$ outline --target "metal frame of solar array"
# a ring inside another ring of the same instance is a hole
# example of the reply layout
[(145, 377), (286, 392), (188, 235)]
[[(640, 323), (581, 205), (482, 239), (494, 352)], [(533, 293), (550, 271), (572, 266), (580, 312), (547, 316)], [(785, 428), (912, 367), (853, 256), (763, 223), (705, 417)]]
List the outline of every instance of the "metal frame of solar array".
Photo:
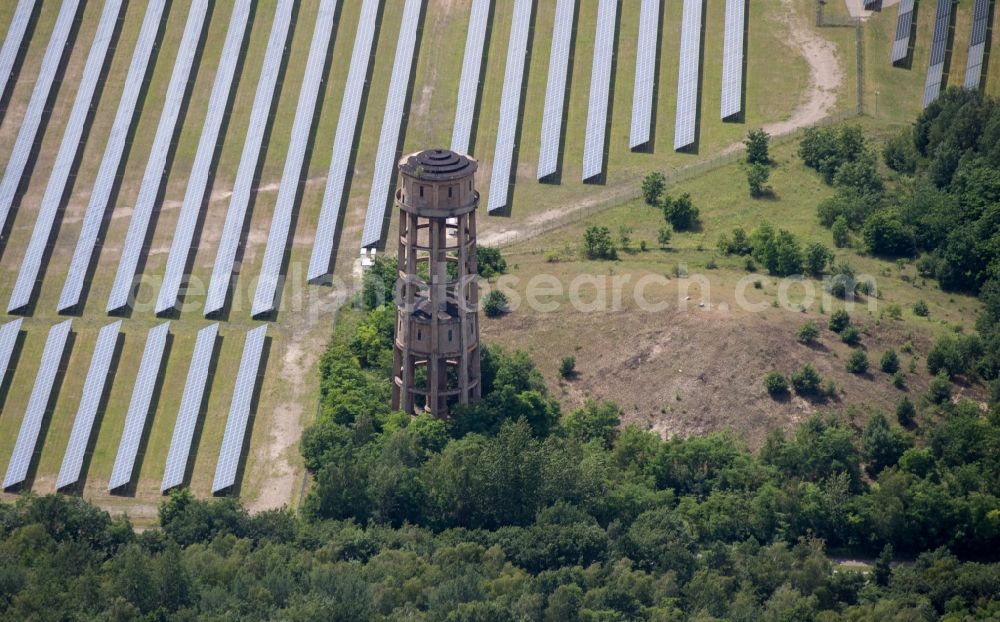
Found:
[(642, 0), (640, 11), (635, 75), (633, 91), (633, 103), (630, 136), (630, 149), (635, 150), (648, 144), (651, 139), (654, 88), (657, 77), (655, 73), (656, 62), (659, 51), (657, 47), (660, 18), (660, 0)]
[(65, 352), (65, 347), (71, 330), (72, 320), (65, 320), (50, 329), (43, 352), (39, 369), (20, 428), (16, 443), (8, 465), (2, 488), (6, 490), (24, 483), (37, 443), (42, 423), (51, 397), (51, 393)]
[(230, 409), (221, 446), (212, 487), (213, 494), (229, 489), (235, 484), (236, 474), (246, 435), (253, 395), (255, 390), (267, 328), (266, 324), (248, 331), (246, 338), (237, 377)]
[(891, 63), (896, 64), (902, 62), (908, 56), (913, 20), (913, 16), (915, 0), (900, 0), (897, 17), (895, 37), (891, 50)]
[(2, 46), (0, 50), (0, 95), (4, 92), (10, 80), (15, 62), (19, 53), (36, 4), (38, 0), (19, 0)]
[(73, 308), (79, 303), (87, 270), (96, 248), (98, 235), (114, 185), (126, 142), (135, 117), (134, 113), (145, 78), (151, 67), (149, 61), (167, 2), (166, 0), (150, 0), (131, 61), (117, 111), (85, 214), (67, 276), (58, 302), (58, 311), (62, 312)]
[(222, 235), (219, 243), (204, 309), (204, 315), (208, 316), (221, 310), (225, 304), (229, 285), (235, 265), (235, 260), (246, 217), (254, 179), (256, 173), (262, 146), (288, 36), (295, 1), (278, 3), (270, 32), (260, 77), (258, 83), (242, 153), (227, 212)]
[(23, 177), (28, 160), (35, 143), (50, 92), (64, 54), (69, 53), (67, 42), (79, 9), (79, 0), (63, 0), (53, 31), (35, 80), (35, 85), (25, 113), (21, 121), (16, 141), (0, 182), (0, 232), (4, 229)]
[(70, 436), (57, 479), (56, 489), (60, 490), (79, 481), (87, 447), (92, 436), (93, 427), (102, 396), (108, 381), (109, 371), (118, 342), (122, 320), (104, 326), (99, 332)]
[(935, 21), (932, 44), (922, 104), (924, 109), (939, 97), (941, 88), (951, 20), (953, 0), (938, 0)]
[(488, 213), (507, 207), (515, 137), (522, 94), (524, 67), (528, 51), (528, 40), (530, 32), (534, 0), (516, 0), (511, 28), (500, 107), (500, 115), (495, 146), (488, 199)]
[(334, 25), (338, 0), (321, 0), (302, 84), (300, 90), (287, 154), (272, 219), (251, 313), (254, 317), (274, 311), (276, 290), (284, 257), (308, 141), (320, 89), (323, 83), (325, 63)]
[(0, 383), (2, 383), (8, 372), (10, 363), (20, 330), (22, 319), (21, 317), (0, 326)]
[(150, 154), (132, 214), (111, 293), (106, 308), (107, 313), (114, 312), (128, 305), (141, 251), (147, 234), (150, 218), (156, 203), (163, 179), (167, 173), (166, 162), (178, 118), (183, 105), (190, 75), (210, 2), (206, 0), (193, 0), (165, 97), (164, 104)]
[(727, 0), (725, 20), (725, 32), (723, 58), (720, 114), (722, 119), (727, 119), (742, 113), (742, 97), (744, 54), (744, 39), (746, 0)]
[(451, 149), (457, 153), (468, 154), (482, 66), (482, 60), (492, 0), (473, 0), (467, 34), (463, 64), (458, 92), (455, 119), (451, 144)]
[(600, 0), (598, 11), (590, 88), (590, 92), (582, 169), (582, 180), (586, 181), (602, 174), (604, 167), (604, 152), (612, 67), (614, 52), (615, 30), (617, 18), (618, 0)]
[(982, 77), (983, 65), (987, 35), (989, 29), (990, 9), (991, 0), (976, 0), (973, 11), (973, 20), (969, 43), (966, 72), (963, 85), (965, 89), (975, 90), (979, 89)]
[(412, 73), (415, 47), (423, 0), (406, 0), (403, 13), (380, 135), (361, 244), (362, 249), (374, 246), (380, 242), (392, 177), (396, 162), (396, 158), (410, 77)]
[(122, 435), (108, 486), (110, 492), (128, 484), (132, 478), (138, 449), (150, 410), (152, 397), (162, 364), (164, 351), (169, 332), (170, 322), (165, 322), (149, 330), (126, 417)]
[(698, 91), (703, 4), (703, 0), (684, 0), (678, 76), (676, 118), (675, 123), (674, 150), (681, 150), (692, 145), (696, 138)]
[(205, 120), (173, 236), (164, 274), (155, 309), (157, 314), (173, 309), (177, 303), (179, 292), (191, 250), (198, 218), (204, 201), (212, 164), (228, 102), (233, 95), (231, 88), (247, 28), (252, 0), (238, 0), (234, 5), (210, 98), (208, 111)]
[(553, 30), (541, 130), (539, 155), (536, 176), (539, 181), (558, 173), (558, 160), (565, 100), (566, 83), (568, 75), (569, 55), (573, 33), (574, 14), (577, 0), (557, 0)]
[(355, 39), (349, 71), (340, 110), (331, 156), (329, 169), (308, 270), (308, 280), (313, 281), (328, 275), (334, 248), (335, 229), (342, 209), (343, 197), (368, 71), (373, 53), (373, 46), (379, 8), (382, 0), (364, 0)]
[(90, 49), (70, 116), (46, 187), (28, 246), (21, 264), (20, 270), (6, 310), (10, 312), (26, 307), (30, 302), (43, 258), (77, 153), (85, 146), (81, 139), (99, 79), (106, 63), (112, 57), (108, 53), (121, 11), (122, 0), (106, 0), (93, 43)]
[(209, 379), (208, 376), (219, 328), (219, 323), (213, 323), (198, 332), (176, 421), (161, 483), (161, 493), (184, 484), (185, 473), (205, 390)]

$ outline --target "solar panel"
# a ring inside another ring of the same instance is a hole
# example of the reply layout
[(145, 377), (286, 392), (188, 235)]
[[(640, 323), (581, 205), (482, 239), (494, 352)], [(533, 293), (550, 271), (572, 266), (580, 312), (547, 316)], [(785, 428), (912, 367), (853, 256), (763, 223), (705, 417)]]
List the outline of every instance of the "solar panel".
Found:
[(79, 0), (63, 0), (53, 31), (35, 80), (35, 85), (17, 135), (13, 150), (7, 162), (3, 177), (0, 181), (0, 232), (4, 229), (9, 212), (13, 204), (32, 150), (34, 146), (51, 89), (63, 57), (71, 47), (67, 44), (79, 7)]
[(0, 50), (0, 94), (4, 93), (10, 81), (14, 65), (21, 47), (37, 0), (19, 0), (2, 46)]
[(896, 65), (907, 58), (909, 51), (909, 46), (913, 22), (914, 6), (915, 0), (900, 0), (897, 18), (895, 37), (891, 50), (891, 62)]
[(573, 33), (574, 12), (577, 0), (558, 0), (556, 7), (551, 46), (545, 100), (543, 112), (537, 172), (537, 179), (542, 180), (557, 173), (558, 163), (569, 61), (569, 54)]
[(126, 78), (122, 94), (93, 189), (83, 219), (81, 228), (68, 273), (58, 302), (58, 311), (62, 312), (74, 307), (79, 303), (87, 271), (97, 244), (99, 232), (122, 159), (126, 142), (135, 117), (135, 110), (145, 77), (151, 68), (149, 61), (166, 5), (168, 0), (151, 0), (148, 5)]
[(150, 411), (153, 393), (159, 376), (170, 323), (165, 322), (149, 330), (126, 417), (123, 431), (108, 487), (111, 492), (131, 482), (138, 450)]
[(496, 145), (494, 152), (488, 200), (488, 211), (492, 212), (507, 207), (515, 138), (521, 100), (525, 62), (528, 51), (528, 40), (530, 32), (533, 6), (533, 0), (515, 0), (504, 78)]
[(618, 0), (600, 0), (596, 28), (589, 103), (583, 162), (583, 181), (591, 179), (602, 174), (604, 166), (604, 151), (613, 57)]
[(121, 319), (102, 328), (99, 333), (84, 385), (82, 395), (57, 480), (57, 490), (78, 482), (80, 477), (85, 454), (92, 435), (93, 427), (102, 396), (105, 390), (113, 357), (117, 346), (121, 324)]
[(976, 0), (973, 11), (973, 21), (969, 44), (967, 64), (965, 78), (963, 85), (965, 89), (978, 90), (982, 79), (984, 57), (987, 39), (987, 35), (990, 24), (990, 6), (991, 0)]
[(726, 7), (721, 96), (721, 118), (725, 119), (736, 116), (742, 112), (742, 97), (744, 54), (744, 37), (746, 0), (727, 0)]
[(211, 362), (219, 327), (218, 323), (214, 323), (198, 331), (195, 345), (167, 458), (161, 486), (161, 492), (183, 485), (185, 473), (206, 386)]
[(79, 87), (53, 168), (45, 190), (33, 230), (7, 309), (8, 313), (23, 308), (29, 304), (57, 214), (78, 152), (84, 145), (82, 140), (85, 125), (92, 107), (93, 97), (103, 69), (109, 57), (108, 53), (121, 10), (123, 0), (107, 0), (79, 83)]
[(0, 326), (0, 381), (1, 383), (7, 374), (22, 322), (22, 318), (18, 318)]
[(270, 33), (260, 78), (258, 83), (242, 153), (216, 257), (204, 310), (206, 316), (220, 311), (225, 304), (229, 284), (245, 220), (261, 150), (288, 35), (294, 2), (283, 2), (278, 4)]
[(467, 33), (464, 58), (458, 93), (456, 113), (451, 145), (452, 151), (463, 154), (468, 154), (482, 67), (482, 60), (492, 0), (473, 0)]
[(406, 0), (400, 29), (376, 158), (361, 244), (365, 248), (377, 245), (380, 241), (392, 176), (396, 163), (396, 156), (409, 81), (411, 74), (418, 26), (423, 0)]
[(177, 123), (184, 101), (191, 69), (196, 55), (210, 0), (193, 0), (166, 94), (164, 104), (150, 154), (132, 214), (125, 242), (106, 309), (110, 314), (128, 305), (143, 243), (144, 244), (151, 215), (155, 206), (163, 179), (167, 172), (167, 160)]
[(302, 84), (298, 99), (289, 145), (260, 273), (252, 307), (252, 315), (256, 316), (274, 311), (274, 301), (281, 267), (284, 257), (307, 146), (318, 96), (323, 80), (323, 74), (328, 48), (333, 30), (337, 4), (337, 0), (321, 0)]
[(660, 0), (642, 0), (640, 11), (635, 77), (633, 93), (633, 105), (630, 138), (630, 149), (637, 149), (649, 143), (651, 139), (652, 113), (654, 102), (654, 93), (656, 61), (659, 51), (657, 47), (660, 17)]
[(178, 217), (155, 310), (159, 314), (174, 308), (177, 303), (180, 288), (191, 251), (198, 219), (204, 200), (213, 160), (219, 140), (219, 135), (229, 101), (232, 96), (231, 89), (245, 34), (251, 8), (251, 0), (238, 0), (234, 6), (209, 102), (209, 106)]
[(679, 63), (675, 125), (674, 150), (681, 150), (694, 144), (696, 137), (696, 130), (698, 99), (698, 88), (700, 64), (700, 50), (702, 27), (703, 0), (684, 0)]
[(3, 485), (4, 490), (23, 484), (28, 474), (28, 470), (34, 454), (41, 428), (70, 332), (72, 320), (66, 320), (51, 328), (43, 351), (40, 365), (12, 455), (9, 462)]
[(248, 332), (245, 342), (230, 409), (223, 438), (212, 488), (213, 494), (229, 489), (235, 484), (237, 470), (245, 439), (248, 422), (266, 334), (267, 325), (263, 325)]
[(923, 107), (926, 107), (939, 97), (943, 80), (944, 70), (949, 32), (951, 25), (952, 6), (953, 0), (938, 0), (931, 51), (923, 98)]
[(365, 0), (362, 8), (334, 141), (329, 170), (311, 256), (308, 275), (310, 282), (328, 274), (332, 256), (336, 224), (340, 216), (344, 191), (360, 110), (361, 103), (373, 50), (373, 45), (380, 0)]

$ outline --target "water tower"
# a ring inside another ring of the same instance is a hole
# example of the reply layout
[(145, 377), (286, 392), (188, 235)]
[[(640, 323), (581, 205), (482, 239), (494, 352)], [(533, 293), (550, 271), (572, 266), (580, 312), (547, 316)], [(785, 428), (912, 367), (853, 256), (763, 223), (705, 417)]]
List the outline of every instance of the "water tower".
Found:
[(399, 213), (399, 230), (397, 308), (392, 407), (408, 413), (426, 411), (441, 419), (447, 417), (451, 406), (476, 400), (481, 396), (476, 239), (476, 210), (480, 202), (473, 180), (478, 165), (474, 159), (448, 150), (427, 150), (404, 157), (400, 162), (400, 181), (395, 200)]

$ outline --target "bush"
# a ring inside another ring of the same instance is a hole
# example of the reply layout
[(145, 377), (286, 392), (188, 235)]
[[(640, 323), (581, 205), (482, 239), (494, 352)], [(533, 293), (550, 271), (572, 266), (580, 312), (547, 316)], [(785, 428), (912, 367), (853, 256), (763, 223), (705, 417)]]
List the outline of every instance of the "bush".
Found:
[(949, 378), (946, 373), (943, 371), (939, 373), (930, 381), (926, 395), (927, 400), (931, 403), (936, 404), (943, 404), (950, 401), (951, 395), (951, 383)]
[(508, 298), (502, 291), (494, 289), (487, 294), (484, 301), (483, 309), (486, 316), (492, 318), (500, 316), (508, 312), (508, 306), (509, 302)]
[(840, 333), (850, 325), (850, 317), (848, 312), (843, 309), (838, 309), (831, 314), (829, 325), (829, 329), (834, 332)]
[(651, 172), (643, 179), (642, 186), (642, 193), (646, 204), (654, 207), (659, 206), (660, 198), (665, 190), (666, 186), (666, 178), (661, 172)]
[(657, 235), (657, 241), (659, 246), (663, 249), (667, 248), (669, 246), (672, 236), (673, 232), (671, 226), (664, 226), (659, 229)]
[(808, 128), (800, 144), (799, 154), (805, 164), (821, 173), (826, 183), (832, 184), (835, 176), (841, 166), (845, 163), (856, 160), (866, 152), (867, 144), (861, 126), (843, 125), (839, 127)]
[(893, 257), (909, 257), (914, 254), (916, 245), (914, 233), (904, 225), (897, 211), (893, 210), (883, 210), (871, 214), (866, 220), (861, 233), (868, 251), (877, 255)]
[(569, 379), (576, 375), (576, 368), (575, 370), (576, 360), (574, 356), (567, 356), (561, 359), (559, 367), (559, 373), (562, 378)]
[(819, 394), (822, 384), (822, 378), (815, 368), (810, 364), (806, 364), (797, 372), (792, 375), (792, 384), (798, 394), (805, 396), (814, 396)]
[(834, 245), (838, 248), (843, 248), (850, 245), (850, 232), (847, 221), (843, 215), (841, 215), (836, 217), (832, 224), (831, 229)]
[(862, 374), (868, 371), (869, 361), (866, 352), (860, 348), (855, 348), (852, 352), (846, 364), (847, 371), (854, 374)]
[(763, 264), (770, 274), (777, 276), (789, 276), (801, 274), (803, 266), (803, 255), (798, 241), (793, 234), (784, 230), (775, 231), (768, 223), (763, 223), (748, 237), (754, 259)]
[(769, 151), (770, 135), (760, 127), (749, 131), (744, 142), (746, 149), (746, 162), (750, 164), (770, 165)]
[(927, 304), (923, 299), (919, 299), (913, 306), (913, 313), (920, 317), (925, 317), (929, 316), (929, 308)]
[(619, 228), (619, 237), (620, 245), (623, 250), (628, 250), (632, 238), (633, 228), (626, 225), (624, 225)]
[(843, 299), (847, 299), (853, 295), (857, 284), (855, 278), (853, 269), (847, 262), (841, 262), (835, 266), (829, 279), (825, 284), (827, 291), (834, 296)]
[(820, 329), (816, 322), (812, 321), (808, 321), (801, 325), (796, 334), (797, 340), (801, 343), (808, 345), (814, 344), (820, 334)]
[(938, 340), (927, 355), (927, 369), (932, 374), (945, 373), (951, 378), (958, 376), (970, 376), (976, 374), (976, 364), (985, 351), (980, 336), (975, 335), (946, 335)]
[(665, 220), (672, 226), (675, 231), (683, 231), (693, 229), (699, 220), (699, 212), (698, 208), (694, 206), (689, 193), (684, 193), (678, 199), (673, 199), (668, 196), (664, 197), (662, 207)]
[(912, 131), (908, 128), (902, 130), (888, 140), (883, 149), (883, 160), (889, 168), (899, 173), (912, 174), (916, 171), (918, 154), (913, 143)]
[(770, 174), (770, 169), (766, 164), (754, 163), (746, 166), (746, 175), (750, 193), (751, 196), (756, 198), (769, 193), (771, 189), (767, 184)]
[(817, 243), (810, 243), (807, 247), (805, 253), (805, 262), (806, 272), (813, 277), (821, 277), (826, 270), (827, 266), (833, 261), (834, 257), (833, 252), (821, 244)]
[(906, 384), (905, 377), (902, 371), (898, 370), (893, 374), (892, 379), (892, 383), (894, 387), (900, 390), (906, 390)]
[(897, 353), (892, 348), (884, 352), (880, 360), (880, 370), (889, 374), (894, 374), (899, 371), (899, 359)]
[(480, 246), (476, 248), (478, 275), (488, 279), (503, 274), (507, 271), (507, 262), (502, 256), (499, 249), (494, 247)]
[(860, 333), (856, 327), (851, 324), (841, 331), (841, 339), (844, 343), (853, 347), (859, 344), (861, 340)]
[(787, 379), (781, 372), (774, 370), (767, 374), (764, 381), (765, 387), (769, 395), (777, 398), (787, 394), (789, 387)]
[(584, 237), (584, 246), (585, 254), (588, 259), (601, 259), (612, 260), (617, 259), (617, 252), (609, 228), (604, 226), (589, 226), (585, 232)]
[(913, 423), (916, 415), (916, 410), (914, 405), (908, 398), (904, 397), (898, 404), (896, 408), (896, 418), (900, 425), (907, 427)]

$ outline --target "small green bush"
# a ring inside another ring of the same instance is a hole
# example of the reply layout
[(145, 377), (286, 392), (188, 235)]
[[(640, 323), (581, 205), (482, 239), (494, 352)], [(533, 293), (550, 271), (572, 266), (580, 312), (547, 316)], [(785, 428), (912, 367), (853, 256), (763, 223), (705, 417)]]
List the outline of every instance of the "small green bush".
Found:
[(880, 370), (889, 374), (894, 374), (899, 371), (899, 359), (897, 353), (892, 348), (884, 352), (880, 360)]
[(492, 318), (500, 316), (508, 312), (508, 307), (509, 301), (507, 296), (500, 290), (492, 290), (485, 296), (483, 309), (486, 316)]
[(914, 405), (908, 398), (904, 397), (898, 404), (896, 410), (896, 417), (900, 425), (906, 427), (912, 424), (916, 415), (916, 410)]
[(892, 383), (894, 387), (900, 390), (906, 390), (906, 385), (905, 376), (901, 370), (894, 372), (892, 379)]
[(942, 404), (950, 401), (951, 395), (951, 383), (946, 372), (942, 371), (930, 381), (926, 397), (928, 401), (935, 404)]
[(854, 374), (863, 374), (868, 370), (869, 362), (866, 352), (861, 347), (853, 350), (847, 362), (846, 367), (847, 371)]
[(851, 324), (841, 331), (841, 339), (844, 343), (853, 347), (859, 344), (861, 340), (860, 333), (856, 327)]
[(801, 325), (796, 334), (797, 340), (801, 343), (808, 345), (815, 343), (820, 334), (820, 329), (816, 322), (810, 320)]
[(780, 397), (785, 395), (788, 393), (789, 387), (786, 377), (781, 372), (774, 370), (767, 374), (764, 381), (767, 392), (773, 397)]
[(914, 304), (913, 309), (914, 314), (920, 317), (925, 317), (929, 316), (929, 308), (926, 302), (922, 298)]
[(559, 372), (560, 376), (565, 379), (570, 379), (576, 375), (576, 360), (574, 356), (566, 356), (560, 361)]
[(822, 384), (822, 378), (815, 368), (810, 364), (806, 364), (797, 372), (792, 375), (792, 384), (798, 394), (805, 396), (814, 396), (819, 394)]
[(841, 332), (850, 325), (850, 317), (847, 311), (843, 309), (840, 309), (833, 312), (830, 317), (829, 326), (830, 330), (837, 333)]

